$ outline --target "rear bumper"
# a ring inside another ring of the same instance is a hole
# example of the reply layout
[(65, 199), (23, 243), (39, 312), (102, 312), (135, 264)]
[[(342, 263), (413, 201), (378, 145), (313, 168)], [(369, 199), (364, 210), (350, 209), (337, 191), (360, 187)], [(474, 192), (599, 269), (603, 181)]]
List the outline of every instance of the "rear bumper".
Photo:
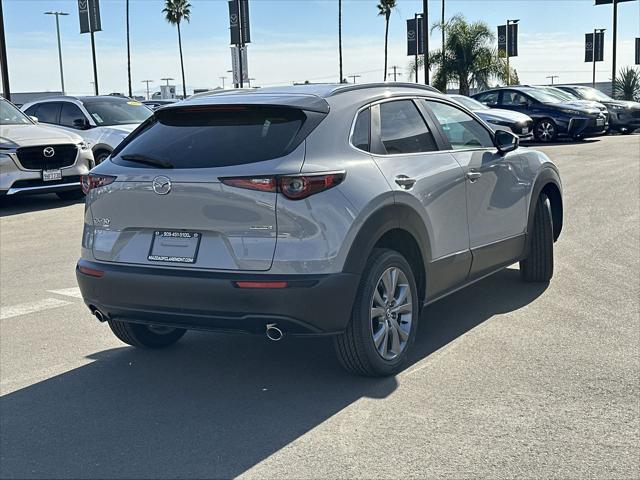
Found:
[[(106, 317), (125, 321), (203, 330), (264, 333), (267, 324), (276, 323), (285, 334), (312, 335), (332, 334), (343, 331), (348, 323), (359, 280), (359, 275), (344, 273), (321, 275), (276, 275), (217, 273), (171, 269), (124, 266), (81, 260), (77, 265), (104, 272), (100, 278), (84, 274), (76, 267), (77, 280), (85, 302), (91, 310), (99, 309)], [(288, 288), (259, 289), (255, 288), (239, 288), (234, 285), (238, 281), (288, 281)]]

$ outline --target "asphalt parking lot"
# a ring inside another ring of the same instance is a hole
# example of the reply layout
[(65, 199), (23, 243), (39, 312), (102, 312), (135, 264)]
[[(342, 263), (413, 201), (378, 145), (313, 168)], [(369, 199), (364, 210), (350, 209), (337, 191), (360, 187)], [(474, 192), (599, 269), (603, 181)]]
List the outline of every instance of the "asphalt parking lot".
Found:
[(51, 195), (4, 201), (0, 223), (0, 477), (5, 478), (221, 478), (403, 478), (416, 477), (639, 478), (640, 469), (640, 135), (611, 137), (540, 147), (559, 164), (564, 184), (565, 225), (556, 249), (556, 274), (548, 286), (521, 283), (516, 265), (425, 309), (410, 366), (396, 377), (379, 380), (351, 377), (342, 371), (327, 339), (288, 339), (275, 345), (260, 337), (189, 333), (175, 348), (162, 352), (137, 351), (119, 342), (106, 327), (93, 319), (79, 297), (74, 272), (81, 237), (83, 204), (61, 202)]

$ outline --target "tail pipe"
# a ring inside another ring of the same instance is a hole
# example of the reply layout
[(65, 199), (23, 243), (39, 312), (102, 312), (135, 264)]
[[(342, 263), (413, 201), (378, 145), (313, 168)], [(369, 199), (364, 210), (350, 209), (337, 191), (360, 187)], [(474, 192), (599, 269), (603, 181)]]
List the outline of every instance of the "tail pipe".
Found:
[(277, 326), (278, 325), (274, 323), (272, 324), (267, 324), (266, 327), (266, 332), (265, 332), (268, 339), (275, 342), (279, 341), (283, 338), (284, 334)]

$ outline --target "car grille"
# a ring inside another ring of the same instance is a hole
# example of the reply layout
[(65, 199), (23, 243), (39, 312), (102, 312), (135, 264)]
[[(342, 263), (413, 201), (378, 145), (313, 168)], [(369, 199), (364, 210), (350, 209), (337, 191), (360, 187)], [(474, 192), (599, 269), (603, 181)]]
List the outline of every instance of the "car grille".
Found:
[(640, 118), (640, 109), (635, 109), (631, 110), (631, 116), (635, 118)]
[[(75, 163), (77, 155), (77, 146), (72, 144), (61, 145), (29, 147), (18, 148), (17, 153), (18, 159), (23, 167), (27, 169), (44, 170), (61, 168), (70, 166)], [(53, 149), (53, 155), (49, 156), (45, 156), (45, 151), (48, 147)]]

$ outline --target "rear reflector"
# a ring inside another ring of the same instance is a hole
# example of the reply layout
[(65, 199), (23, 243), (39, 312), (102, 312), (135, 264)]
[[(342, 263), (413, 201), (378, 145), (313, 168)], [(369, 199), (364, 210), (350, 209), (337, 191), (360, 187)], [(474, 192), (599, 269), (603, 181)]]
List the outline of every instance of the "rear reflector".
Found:
[(91, 268), (84, 266), (79, 265), (78, 268), (80, 272), (86, 275), (94, 277), (99, 278), (103, 277), (105, 272), (104, 271)]
[(280, 289), (288, 287), (288, 282), (284, 281), (234, 281), (234, 285), (239, 288), (262, 289)]

